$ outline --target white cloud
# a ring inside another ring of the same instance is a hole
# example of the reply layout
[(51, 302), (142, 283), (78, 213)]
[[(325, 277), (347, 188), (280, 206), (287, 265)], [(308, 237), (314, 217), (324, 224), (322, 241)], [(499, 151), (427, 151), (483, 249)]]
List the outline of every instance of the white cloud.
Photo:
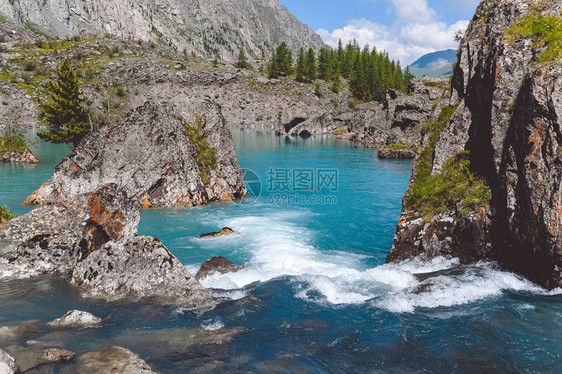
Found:
[(426, 0), (391, 0), (394, 5), (396, 10), (395, 10), (398, 20), (404, 22), (427, 22), (427, 21), (435, 18), (436, 14), (434, 10), (430, 8)]
[(470, 21), (462, 20), (450, 25), (436, 19), (436, 12), (430, 8), (426, 0), (386, 0), (391, 2), (394, 8), (392, 13), (396, 18), (393, 26), (389, 27), (380, 23), (372, 22), (366, 19), (350, 20), (345, 27), (330, 31), (323, 29), (316, 30), (327, 44), (336, 47), (340, 38), (344, 44), (355, 39), (362, 46), (367, 44), (380, 50), (386, 50), (391, 58), (400, 60), (403, 65), (410, 64), (422, 55), (443, 49), (456, 48), (457, 44), (453, 39), (458, 29), (464, 31)]

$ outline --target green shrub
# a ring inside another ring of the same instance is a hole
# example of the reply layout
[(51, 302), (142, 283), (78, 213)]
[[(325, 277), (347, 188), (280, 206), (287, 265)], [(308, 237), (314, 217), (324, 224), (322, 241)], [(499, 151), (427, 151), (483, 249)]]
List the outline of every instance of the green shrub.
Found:
[(185, 124), (185, 131), (190, 140), (195, 147), (197, 152), (197, 158), (196, 160), (200, 170), (202, 182), (206, 185), (208, 185), (210, 181), (209, 176), (210, 172), (217, 167), (217, 154), (215, 149), (209, 146), (201, 134), (202, 122), (202, 118), (196, 114), (196, 126), (194, 127), (186, 123)]
[(37, 62), (34, 60), (26, 60), (25, 62), (24, 60), (23, 67), (24, 71), (29, 72), (31, 72), (35, 70), (37, 66)]
[(16, 217), (6, 206), (0, 206), (0, 223), (9, 221), (10, 220)]
[(9, 124), (2, 133), (0, 137), (0, 155), (8, 154), (13, 152), (17, 152), (22, 153), (30, 150), (24, 140), (24, 132), (20, 126), (16, 124)]
[(545, 48), (539, 55), (537, 61), (539, 63), (546, 63), (556, 61), (560, 62), (562, 58), (562, 17), (558, 16), (545, 16), (532, 13), (517, 22), (517, 24), (511, 27), (504, 32), (504, 36), (507, 42), (511, 44), (521, 37), (530, 37), (533, 41), (533, 47), (538, 48)]

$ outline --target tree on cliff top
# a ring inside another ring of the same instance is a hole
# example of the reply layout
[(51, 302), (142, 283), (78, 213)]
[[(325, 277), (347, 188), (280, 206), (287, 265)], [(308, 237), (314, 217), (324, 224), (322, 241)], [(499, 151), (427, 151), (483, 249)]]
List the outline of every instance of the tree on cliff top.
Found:
[(82, 96), (79, 83), (73, 70), (68, 60), (64, 59), (57, 73), (58, 77), (56, 82), (52, 81), (48, 83), (48, 89), (50, 93), (48, 102), (41, 105), (45, 122), (48, 124), (50, 130), (38, 133), (39, 137), (49, 142), (56, 143), (71, 143), (76, 144), (86, 133), (90, 127), (87, 113), (83, 106), (85, 100)]

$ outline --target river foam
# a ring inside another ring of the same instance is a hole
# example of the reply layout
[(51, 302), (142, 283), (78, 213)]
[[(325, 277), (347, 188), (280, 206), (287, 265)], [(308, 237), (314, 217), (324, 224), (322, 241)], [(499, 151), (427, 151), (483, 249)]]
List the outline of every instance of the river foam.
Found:
[[(238, 299), (245, 295), (244, 288), (256, 282), (263, 282), (282, 277), (289, 277), (295, 289), (295, 297), (319, 303), (337, 305), (366, 303), (370, 306), (398, 313), (411, 313), (420, 308), (450, 307), (471, 303), (479, 300), (501, 296), (505, 291), (526, 292), (537, 294), (548, 293), (519, 275), (503, 271), (494, 263), (483, 262), (470, 266), (460, 265), (458, 259), (437, 258), (429, 262), (415, 259), (396, 264), (383, 264), (369, 269), (365, 264), (366, 256), (345, 252), (321, 250), (314, 245), (316, 233), (311, 229), (298, 224), (300, 220), (310, 219), (308, 210), (283, 211), (269, 210), (265, 207), (263, 215), (251, 215), (232, 218), (223, 223), (227, 226), (235, 228), (238, 237), (232, 239), (240, 242), (242, 251), (250, 257), (246, 268), (235, 273), (215, 274), (201, 280), (203, 285), (214, 290), (216, 296)], [(196, 267), (192, 265), (189, 270), (195, 271)], [(218, 217), (207, 217), (214, 220)]]

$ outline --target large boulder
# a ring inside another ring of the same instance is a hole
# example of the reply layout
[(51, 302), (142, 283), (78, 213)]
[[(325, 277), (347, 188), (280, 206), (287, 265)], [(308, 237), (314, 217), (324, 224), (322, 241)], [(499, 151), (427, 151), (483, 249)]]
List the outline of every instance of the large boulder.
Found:
[(131, 199), (115, 185), (111, 184), (89, 194), (72, 200), (65, 200), (59, 204), (37, 209), (28, 214), (14, 219), (0, 227), (0, 278), (10, 276), (27, 277), (44, 274), (55, 274), (67, 277), (90, 294), (111, 297), (153, 297), (165, 299), (170, 302), (198, 306), (209, 303), (212, 299), (210, 294), (182, 265), (158, 239), (150, 237), (137, 237), (138, 209), (139, 201)]
[(212, 300), (210, 293), (195, 279), (179, 261), (158, 239), (151, 237), (133, 237), (117, 241), (111, 241), (82, 261), (78, 262), (73, 270), (71, 282), (96, 295), (155, 297), (159, 299), (166, 299), (173, 303), (181, 303), (192, 304), (196, 306), (208, 303)]
[(236, 160), (233, 142), (218, 105), (207, 101), (199, 113), (193, 113), (191, 118), (184, 118), (172, 105), (148, 102), (130, 112), (122, 122), (103, 126), (87, 135), (57, 167), (52, 178), (26, 199), (25, 204), (51, 204), (93, 192), (108, 184), (115, 184), (131, 198), (140, 201), (142, 207), (185, 207), (204, 204), (211, 201), (236, 199), (244, 196), (246, 191), (241, 170)]
[(98, 327), (102, 323), (102, 319), (91, 314), (87, 312), (75, 310), (71, 310), (61, 317), (54, 320), (46, 324), (51, 327), (61, 328), (72, 327), (88, 328), (93, 327)]

